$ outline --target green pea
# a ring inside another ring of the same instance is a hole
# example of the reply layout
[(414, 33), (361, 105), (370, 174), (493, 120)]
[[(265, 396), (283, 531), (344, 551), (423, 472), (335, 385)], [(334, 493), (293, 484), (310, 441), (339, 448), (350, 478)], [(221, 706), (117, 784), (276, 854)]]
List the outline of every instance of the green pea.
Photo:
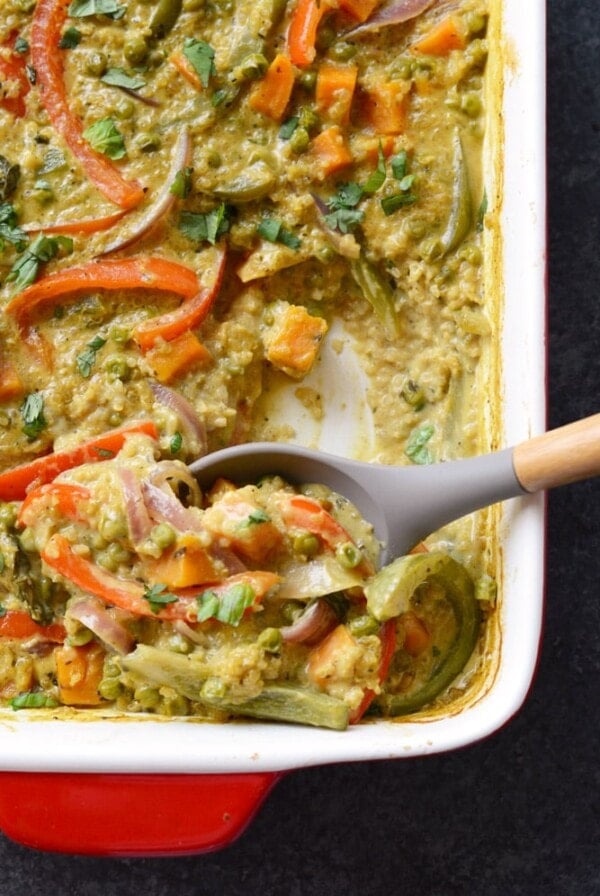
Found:
[(95, 559), (97, 564), (103, 568), (111, 572), (116, 572), (120, 566), (126, 563), (129, 559), (129, 553), (117, 542), (112, 541), (104, 550), (97, 552)]
[(320, 542), (318, 536), (307, 532), (296, 535), (293, 539), (292, 544), (294, 552), (306, 556), (314, 556), (320, 551)]
[(414, 60), (404, 57), (399, 57), (394, 64), (392, 71), (393, 76), (405, 80), (410, 80), (413, 74), (415, 65)]
[(127, 362), (126, 358), (120, 355), (110, 355), (105, 361), (104, 366), (105, 371), (114, 379), (118, 379), (122, 381), (126, 381), (130, 379), (132, 373), (132, 369)]
[(109, 515), (104, 516), (100, 522), (99, 529), (102, 536), (108, 542), (112, 542), (127, 535), (128, 531), (126, 517), (122, 514), (113, 512)]
[(379, 629), (379, 622), (372, 616), (367, 614), (352, 618), (347, 624), (351, 634), (356, 637), (366, 636), (376, 634)]
[(100, 682), (98, 686), (98, 691), (101, 697), (106, 700), (111, 701), (117, 700), (121, 693), (121, 684), (118, 678), (112, 677), (105, 678), (104, 677)]
[(482, 104), (480, 96), (476, 93), (467, 93), (463, 95), (461, 102), (461, 108), (469, 118), (475, 118), (479, 116), (482, 110)]
[(298, 78), (298, 83), (306, 90), (310, 91), (314, 90), (316, 84), (317, 74), (315, 70), (309, 69), (304, 69), (300, 74)]
[(160, 702), (160, 694), (157, 688), (151, 686), (151, 685), (144, 683), (137, 687), (134, 692), (134, 699), (141, 705), (143, 709), (148, 710), (156, 708)]
[(487, 15), (474, 11), (467, 15), (466, 22), (469, 33), (475, 35), (480, 34), (485, 30), (487, 23)]
[(29, 526), (23, 530), (19, 536), (19, 544), (24, 551), (30, 553), (35, 551), (36, 549), (35, 537), (33, 531)]
[(142, 34), (133, 32), (128, 37), (124, 44), (123, 51), (125, 57), (128, 62), (133, 65), (138, 65), (144, 62), (148, 56), (149, 48), (146, 40)]
[(416, 410), (421, 410), (425, 403), (425, 393), (421, 386), (412, 379), (408, 379), (401, 391), (402, 398), (412, 407)]
[(91, 642), (94, 636), (92, 631), (84, 627), (83, 627), (68, 636), (68, 644), (72, 646), (82, 646)]
[(207, 156), (206, 162), (209, 167), (213, 169), (217, 169), (221, 167), (222, 163), (222, 158), (220, 154), (216, 151), (210, 151)]
[(135, 109), (133, 101), (128, 99), (123, 99), (114, 106), (114, 114), (118, 119), (123, 121), (131, 119), (134, 113)]
[(300, 127), (305, 129), (309, 132), (317, 128), (320, 123), (320, 118), (317, 112), (312, 107), (305, 105), (300, 108), (298, 114), (298, 123)]
[(418, 217), (412, 217), (406, 221), (406, 228), (411, 237), (416, 240), (420, 240), (425, 236), (429, 229), (427, 221), (425, 219)]
[(135, 139), (135, 144), (140, 151), (144, 153), (151, 153), (156, 151), (160, 148), (162, 140), (158, 134), (151, 132), (141, 132)]
[(247, 56), (237, 68), (233, 71), (233, 80), (238, 81), (250, 81), (260, 78), (266, 71), (268, 67), (268, 61), (264, 55), (260, 53), (252, 53)]
[(178, 694), (174, 694), (164, 698), (161, 707), (161, 712), (170, 716), (184, 716), (189, 715), (190, 709), (189, 701), (182, 695)]
[(325, 22), (319, 29), (317, 35), (315, 44), (317, 49), (321, 51), (326, 50), (334, 43), (338, 35), (336, 29), (331, 25)]
[(118, 345), (124, 346), (130, 341), (131, 335), (131, 331), (127, 328), (119, 326), (116, 326), (111, 329), (110, 334), (110, 339)]
[(297, 127), (289, 140), (289, 144), (290, 148), (294, 153), (299, 154), (306, 152), (310, 143), (310, 137), (308, 131), (302, 127)]
[(356, 45), (345, 41), (339, 41), (332, 44), (329, 49), (329, 55), (337, 61), (346, 61), (352, 59), (356, 54), (358, 49)]
[(16, 507), (13, 503), (3, 502), (0, 505), (0, 526), (8, 530), (12, 528), (16, 522), (18, 514)]
[(108, 66), (107, 58), (105, 54), (99, 51), (92, 51), (87, 57), (85, 63), (85, 70), (90, 76), (100, 77), (105, 74)]
[(204, 697), (207, 700), (223, 699), (227, 693), (227, 688), (224, 682), (219, 677), (213, 677), (208, 679), (203, 685), (200, 692), (200, 698)]
[(161, 523), (152, 528), (150, 537), (157, 546), (163, 550), (171, 546), (176, 541), (176, 533), (172, 526), (167, 523)]
[(282, 643), (282, 636), (279, 629), (272, 627), (268, 627), (261, 632), (257, 640), (259, 646), (268, 653), (277, 653), (280, 651)]
[(357, 567), (362, 560), (362, 555), (359, 549), (351, 542), (347, 542), (337, 546), (335, 553), (336, 558), (340, 564), (342, 566), (347, 569), (353, 569)]

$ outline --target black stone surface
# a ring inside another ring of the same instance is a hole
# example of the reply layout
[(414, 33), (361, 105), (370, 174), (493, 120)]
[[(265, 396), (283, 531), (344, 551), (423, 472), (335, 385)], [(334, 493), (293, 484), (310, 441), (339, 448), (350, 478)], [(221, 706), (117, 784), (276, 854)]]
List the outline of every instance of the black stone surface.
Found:
[[(486, 741), (456, 753), (418, 760), (347, 765), (294, 772), (279, 783), (248, 830), (231, 847), (210, 855), (172, 859), (96, 859), (38, 853), (0, 837), (0, 896), (98, 896), (222, 894), (229, 896), (290, 896), (414, 894), (421, 896), (538, 896), (598, 896), (600, 892), (600, 789), (598, 692), (600, 687), (600, 480), (559, 490), (549, 497), (546, 625), (538, 674), (526, 705), (509, 725)], [(549, 368), (550, 426), (599, 411), (600, 361), (600, 84), (599, 80), (600, 6), (597, 0), (548, 0), (548, 151), (549, 173)], [(523, 0), (523, 27), (527, 27), (526, 8), (543, 0)]]

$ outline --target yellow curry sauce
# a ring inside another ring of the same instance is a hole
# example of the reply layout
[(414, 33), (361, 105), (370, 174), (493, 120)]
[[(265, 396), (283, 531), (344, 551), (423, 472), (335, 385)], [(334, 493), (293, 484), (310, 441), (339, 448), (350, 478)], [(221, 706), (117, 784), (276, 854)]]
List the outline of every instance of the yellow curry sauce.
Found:
[[(270, 419), (264, 397), (283, 380), (316, 417), (323, 398), (308, 385), (321, 353), (342, 327), (361, 363), (374, 436), (370, 459), (390, 463), (427, 463), (473, 453), (481, 447), (481, 359), (492, 332), (481, 277), (485, 193), (481, 171), (487, 14), (485, 1), (353, 0), (221, 0), (5, 0), (0, 28), (0, 437), (0, 697), (16, 707), (59, 704), (223, 718), (240, 713), (342, 728), (368, 711), (395, 715), (412, 712), (442, 695), (469, 659), (494, 587), (486, 574), (487, 533), (467, 524), (380, 574), (367, 527), (336, 497), (314, 488), (302, 496), (277, 479), (240, 491), (223, 482), (208, 496), (197, 493), (184, 465), (199, 454), (246, 440), (298, 437), (293, 427)], [(285, 501), (317, 502), (325, 515), (285, 516)]]

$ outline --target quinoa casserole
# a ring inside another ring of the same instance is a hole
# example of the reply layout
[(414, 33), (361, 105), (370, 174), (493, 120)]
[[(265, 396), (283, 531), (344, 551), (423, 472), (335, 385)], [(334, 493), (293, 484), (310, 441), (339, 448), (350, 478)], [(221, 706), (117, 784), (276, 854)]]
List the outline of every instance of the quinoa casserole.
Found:
[(481, 275), (487, 199), (482, 174), (488, 10), (481, 0), (3, 0), (0, 35), (0, 702), (8, 710), (144, 713), (220, 721), (247, 716), (341, 729), (377, 716), (399, 717), (450, 705), (482, 664), (496, 596), (493, 527), (486, 512), (456, 523), (381, 569), (372, 529), (343, 498), (314, 483), (295, 488), (276, 475), (242, 487), (221, 479), (203, 493), (186, 465), (204, 454), (242, 441), (301, 439), (292, 421), (270, 413), (269, 401), (283, 389), (317, 424), (327, 412), (327, 392), (314, 379), (324, 352), (358, 358), (372, 435), (350, 453), (378, 463), (425, 464), (473, 454), (486, 448), (484, 385), (498, 336)]

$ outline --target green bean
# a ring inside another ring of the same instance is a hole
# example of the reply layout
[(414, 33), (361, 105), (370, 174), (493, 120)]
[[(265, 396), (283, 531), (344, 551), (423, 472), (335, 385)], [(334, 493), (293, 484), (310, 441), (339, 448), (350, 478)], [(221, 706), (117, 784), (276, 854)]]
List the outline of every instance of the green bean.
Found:
[(349, 708), (344, 702), (327, 694), (289, 686), (278, 686), (272, 685), (264, 688), (258, 696), (240, 703), (229, 702), (225, 699), (216, 699), (202, 692), (201, 699), (209, 706), (238, 716), (249, 717), (294, 723), (345, 731), (349, 720)]
[(259, 160), (231, 180), (220, 185), (212, 191), (218, 197), (234, 203), (244, 203), (260, 199), (269, 194), (275, 185), (277, 178), (272, 169), (263, 161)]
[(399, 322), (394, 303), (394, 290), (388, 281), (381, 277), (378, 271), (362, 254), (358, 259), (350, 260), (350, 270), (365, 299), (370, 303), (374, 311), (390, 338), (395, 339), (399, 334)]
[(440, 239), (442, 254), (446, 254), (456, 248), (464, 239), (472, 227), (473, 219), (472, 199), (465, 154), (460, 136), (457, 131), (454, 137), (454, 152), (452, 165), (453, 181), (452, 203), (449, 216), (445, 230)]
[(159, 0), (150, 22), (150, 31), (153, 38), (158, 39), (164, 38), (173, 28), (182, 10), (182, 0)]
[(430, 674), (426, 681), (414, 690), (400, 693), (385, 692), (377, 698), (377, 706), (390, 716), (397, 716), (414, 712), (431, 702), (436, 696), (446, 689), (466, 665), (474, 649), (478, 637), (481, 618), (480, 606), (475, 597), (473, 581), (463, 566), (448, 555), (440, 552), (431, 552), (400, 557), (377, 573), (364, 588), (369, 612), (380, 621), (394, 618), (411, 609), (413, 598), (419, 587), (426, 582), (440, 585), (444, 593), (443, 599), (449, 604), (456, 622), (456, 632), (449, 644), (435, 655)]

